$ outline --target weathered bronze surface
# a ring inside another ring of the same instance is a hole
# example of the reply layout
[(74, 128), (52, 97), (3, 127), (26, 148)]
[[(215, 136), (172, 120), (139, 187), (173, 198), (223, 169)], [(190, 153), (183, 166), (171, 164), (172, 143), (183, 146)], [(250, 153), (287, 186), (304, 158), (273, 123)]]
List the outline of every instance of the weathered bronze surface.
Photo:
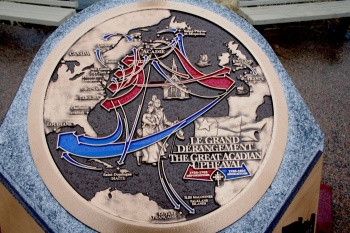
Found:
[(29, 138), (34, 159), (39, 171), (50, 191), (65, 208), (81, 221), (99, 231), (122, 230), (146, 231), (150, 229), (171, 232), (179, 229), (206, 232), (218, 231), (239, 219), (259, 200), (274, 178), (284, 153), (287, 132), (287, 118), (285, 98), (277, 76), (270, 63), (257, 45), (238, 27), (211, 12), (181, 3), (157, 2), (148, 2), (128, 5), (112, 9), (93, 17), (75, 29), (59, 43), (40, 71), (33, 89), (29, 113)]

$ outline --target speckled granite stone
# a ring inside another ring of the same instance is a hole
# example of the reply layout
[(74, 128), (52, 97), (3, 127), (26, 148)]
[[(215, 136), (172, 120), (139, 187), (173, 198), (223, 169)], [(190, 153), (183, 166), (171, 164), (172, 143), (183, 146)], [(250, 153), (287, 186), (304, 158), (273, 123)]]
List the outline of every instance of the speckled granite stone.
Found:
[[(42, 64), (59, 41), (78, 25), (87, 19), (107, 9), (129, 3), (138, 2), (137, 0), (106, 0), (98, 3), (86, 9), (70, 19), (52, 34), (39, 51), (28, 71), (10, 108), (0, 128), (0, 174), (0, 178), (45, 230), (56, 232), (95, 232), (72, 216), (54, 199), (42, 181), (33, 162), (29, 147), (27, 133), (27, 113), (29, 99), (34, 80)], [(254, 28), (232, 12), (210, 1), (200, 0), (178, 0), (174, 2), (184, 2), (210, 10), (226, 18), (235, 24), (252, 37), (255, 42), (261, 47), (271, 61), (280, 78), (287, 100), (289, 120), (287, 145), (284, 157), (276, 177), (268, 190), (255, 206), (249, 212), (236, 222), (220, 232), (266, 232), (272, 229), (302, 183), (317, 161), (323, 148), (323, 134), (276, 56), (266, 41)]]

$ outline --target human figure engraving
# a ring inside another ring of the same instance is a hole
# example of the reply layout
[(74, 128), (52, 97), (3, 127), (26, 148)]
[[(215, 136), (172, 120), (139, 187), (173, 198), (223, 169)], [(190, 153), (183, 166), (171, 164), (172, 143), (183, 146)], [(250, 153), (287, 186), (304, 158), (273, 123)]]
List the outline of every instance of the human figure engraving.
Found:
[[(154, 102), (150, 101), (147, 108), (147, 112), (143, 114), (142, 119), (142, 127), (143, 131), (142, 132), (144, 137), (151, 135), (157, 132), (157, 121), (158, 123), (157, 117), (154, 111)], [(143, 154), (143, 156), (142, 161), (146, 163), (150, 163), (155, 166), (157, 166), (156, 165), (158, 161), (158, 157), (160, 149), (159, 143), (155, 143), (145, 148), (146, 153)]]
[[(148, 153), (146, 149), (140, 149), (142, 150), (135, 151), (134, 156), (136, 157), (137, 165), (140, 166), (141, 166), (141, 161), (143, 162), (147, 162), (143, 160), (145, 159), (143, 158), (149, 158)], [(137, 138), (142, 138), (143, 136), (143, 131), (140, 127), (139, 130), (138, 128), (136, 132), (137, 134)]]
[[(152, 95), (152, 100), (148, 103), (147, 110), (142, 116), (142, 129), (137, 129), (137, 138), (147, 137), (148, 136), (156, 133), (162, 131), (168, 127), (173, 125), (178, 122), (177, 120), (173, 122), (169, 121), (165, 115), (164, 110), (161, 104), (161, 102), (156, 95)], [(153, 144), (134, 153), (138, 165), (141, 165), (141, 163), (151, 164), (154, 166), (156, 166), (159, 159), (160, 158), (166, 159), (166, 153), (168, 145), (166, 141), (161, 140)], [(183, 132), (181, 132), (182, 138), (183, 136)]]

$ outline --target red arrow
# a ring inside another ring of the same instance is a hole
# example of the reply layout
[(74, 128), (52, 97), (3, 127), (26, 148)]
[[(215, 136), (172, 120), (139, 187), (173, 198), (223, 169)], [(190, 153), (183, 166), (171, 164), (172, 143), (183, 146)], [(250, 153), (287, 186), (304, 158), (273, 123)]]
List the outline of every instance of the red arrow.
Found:
[(127, 92), (120, 96), (114, 97), (116, 98), (105, 99), (101, 104), (106, 110), (110, 111), (110, 110), (118, 107), (127, 103), (128, 103), (138, 96), (141, 93), (142, 87), (141, 87), (145, 80), (144, 77), (144, 72), (142, 71), (135, 75), (136, 77), (136, 85), (135, 85)]
[(191, 165), (189, 165), (184, 175), (183, 179), (197, 180), (204, 181), (212, 181), (211, 177), (213, 173), (214, 173), (216, 169), (196, 169)]
[[(181, 53), (179, 49), (175, 48), (174, 50), (181, 62), (186, 71), (195, 79), (202, 84), (209, 87), (217, 89), (224, 89), (226, 90), (230, 88), (230, 87), (236, 82), (225, 74), (229, 74), (230, 68), (226, 67), (220, 70), (208, 75), (206, 75), (201, 72), (194, 67), (192, 65), (185, 56)], [(209, 78), (201, 79), (204, 77), (208, 77)], [(219, 75), (224, 75), (222, 76)]]

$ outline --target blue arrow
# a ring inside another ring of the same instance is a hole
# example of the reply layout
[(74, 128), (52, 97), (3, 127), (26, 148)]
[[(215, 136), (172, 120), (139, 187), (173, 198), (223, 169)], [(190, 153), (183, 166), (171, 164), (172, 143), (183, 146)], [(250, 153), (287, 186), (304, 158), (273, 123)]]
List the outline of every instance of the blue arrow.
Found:
[(141, 111), (142, 106), (140, 104), (138, 111), (138, 112), (134, 121), (134, 123), (131, 131), (130, 134), (127, 139), (125, 143), (125, 145), (122, 152), (122, 155), (118, 161), (119, 166), (120, 165), (124, 164), (124, 161), (127, 153), (129, 149), (132, 137), (134, 134), (137, 124), (138, 119)]
[(70, 132), (66, 133), (62, 133), (58, 135), (58, 139), (57, 148), (59, 148), (71, 154), (81, 157), (93, 159), (91, 158), (106, 158), (113, 157), (117, 156), (119, 151), (121, 151), (124, 147), (122, 143), (118, 144), (96, 145), (92, 145), (88, 144), (80, 143), (77, 136), (76, 136), (75, 132)]
[(229, 180), (241, 178), (251, 176), (251, 175), (246, 167), (244, 163), (242, 163), (242, 167), (226, 168), (219, 168), (219, 169), (225, 176), (225, 180)]
[(164, 72), (159, 65), (158, 61), (152, 61), (152, 64), (159, 74), (160, 74), (167, 80), (172, 83), (174, 82), (170, 79), (169, 78)]
[(112, 37), (117, 35), (116, 34), (108, 33), (110, 34), (105, 34), (103, 37), (104, 40), (108, 40)]
[(96, 49), (95, 52), (97, 58), (100, 63), (105, 66), (103, 56), (102, 58), (101, 50), (100, 49)]
[(178, 42), (178, 38), (176, 38), (178, 37), (174, 38), (168, 46), (169, 47), (176, 46)]
[[(69, 153), (77, 156), (86, 158), (91, 159), (95, 158), (95, 159), (116, 157), (121, 155), (125, 147), (125, 143), (112, 143), (105, 145), (94, 145), (86, 144), (79, 142), (78, 138), (74, 132), (69, 132), (67, 133), (62, 133), (58, 135), (57, 147)], [(128, 152), (136, 151), (151, 145), (165, 138), (188, 125), (213, 107), (223, 98), (231, 91), (227, 91), (224, 95), (214, 100), (204, 107), (192, 115), (177, 123), (161, 131), (143, 138), (137, 139), (131, 141), (129, 147)]]
[(170, 183), (169, 184), (170, 189), (180, 203), (188, 210), (190, 214), (195, 214), (195, 209), (190, 207), (178, 194), (174, 189)]
[(115, 131), (110, 135), (106, 137), (96, 138), (89, 137), (84, 135), (81, 135), (77, 136), (78, 142), (81, 143), (88, 145), (104, 145), (112, 143), (118, 140), (122, 134), (123, 129), (122, 122), (120, 117), (118, 117), (117, 122), (117, 127)]
[(163, 178), (161, 178), (160, 177), (161, 183), (166, 194), (173, 205), (175, 210), (176, 208), (177, 210), (180, 209), (180, 206), (174, 199), (171, 195), (164, 182)]
[(180, 33), (178, 34), (177, 35), (179, 48), (182, 54), (187, 58), (187, 56), (185, 52), (183, 41), (183, 35)]
[(124, 36), (127, 40), (129, 42), (133, 41), (133, 38), (126, 34)]
[(164, 47), (158, 49), (165, 49), (176, 46), (178, 42), (178, 38), (176, 36), (174, 39), (171, 39), (173, 40)]
[[(164, 167), (163, 161), (162, 160), (158, 168), (159, 170), (159, 176), (161, 176), (160, 173), (160, 169), (162, 169), (165, 181), (169, 187), (171, 192), (173, 193), (176, 198), (180, 203), (181, 204), (188, 210), (190, 214), (195, 214), (195, 209), (190, 207), (178, 194), (171, 184), (168, 180), (165, 172)], [(164, 184), (163, 188), (166, 188), (166, 186), (164, 182), (162, 177), (160, 177), (160, 178)], [(168, 190), (169, 189), (166, 189), (166, 193)]]

